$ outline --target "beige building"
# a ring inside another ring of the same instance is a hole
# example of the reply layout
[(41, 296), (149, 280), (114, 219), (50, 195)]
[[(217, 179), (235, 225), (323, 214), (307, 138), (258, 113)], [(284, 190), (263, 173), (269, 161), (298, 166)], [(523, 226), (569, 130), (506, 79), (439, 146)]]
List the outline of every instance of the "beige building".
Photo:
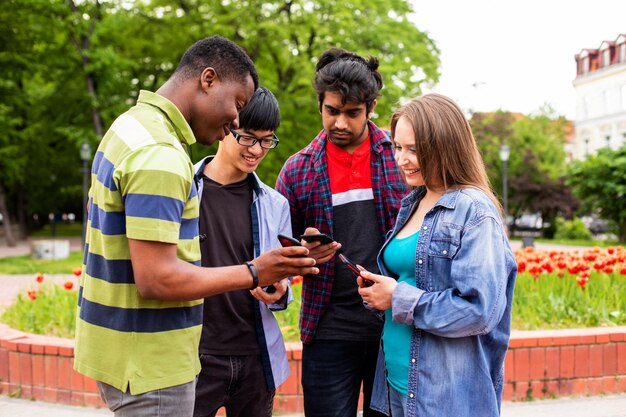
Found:
[(575, 124), (575, 139), (572, 146), (569, 150), (573, 158), (581, 159), (601, 148), (608, 147), (616, 149), (626, 144), (626, 34), (620, 34), (614, 41), (603, 41), (597, 49), (584, 49), (575, 56), (577, 72), (577, 76), (573, 82), (577, 97), (577, 102)]

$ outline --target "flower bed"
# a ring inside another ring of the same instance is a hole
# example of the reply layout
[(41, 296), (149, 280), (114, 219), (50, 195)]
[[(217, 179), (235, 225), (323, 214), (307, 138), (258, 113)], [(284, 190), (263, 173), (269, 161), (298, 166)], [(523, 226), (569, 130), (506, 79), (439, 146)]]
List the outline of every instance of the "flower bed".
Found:
[(513, 328), (521, 330), (550, 329), (580, 327), (613, 326), (626, 324), (626, 251), (623, 247), (593, 248), (581, 251), (536, 251), (532, 247), (515, 251), (518, 264), (518, 275), (513, 303)]

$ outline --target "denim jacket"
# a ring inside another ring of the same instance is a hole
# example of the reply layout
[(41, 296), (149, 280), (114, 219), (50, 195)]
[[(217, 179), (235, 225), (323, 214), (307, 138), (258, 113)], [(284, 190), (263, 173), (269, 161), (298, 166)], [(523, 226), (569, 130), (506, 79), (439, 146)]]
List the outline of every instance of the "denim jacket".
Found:
[[(464, 188), (444, 194), (426, 215), (421, 228), (415, 255), (416, 288), (404, 283), (397, 284), (392, 296), (392, 316), (394, 321), (414, 326), (411, 340), (407, 403), (407, 416), (473, 416), (490, 417), (499, 415), (504, 377), (504, 361), (510, 335), (512, 301), (517, 265), (503, 228), (499, 214), (493, 203), (482, 191), (472, 188)], [(425, 189), (421, 186), (403, 199), (397, 221), (379, 255), (378, 262), (383, 275), (392, 276), (382, 261), (382, 251), (408, 220), (425, 194)], [(371, 408), (389, 414), (388, 391), (384, 358), (380, 348)]]
[[(281, 246), (277, 238), (277, 234), (291, 235), (291, 222), (289, 205), (286, 199), (279, 193), (265, 184), (253, 172), (254, 179), (253, 202), (251, 208), (252, 226), (254, 245), (254, 257), (258, 256), (264, 252)], [(272, 311), (286, 310), (288, 304), (294, 300), (290, 285), (286, 294), (275, 304), (267, 305), (254, 299), (257, 337), (261, 350), (261, 354), (268, 390), (274, 390), (288, 378), (290, 372), (284, 340), (277, 321)], [(196, 163), (195, 167), (198, 186), (198, 194), (201, 202), (203, 187), (202, 174), (206, 165), (213, 159), (209, 156)]]

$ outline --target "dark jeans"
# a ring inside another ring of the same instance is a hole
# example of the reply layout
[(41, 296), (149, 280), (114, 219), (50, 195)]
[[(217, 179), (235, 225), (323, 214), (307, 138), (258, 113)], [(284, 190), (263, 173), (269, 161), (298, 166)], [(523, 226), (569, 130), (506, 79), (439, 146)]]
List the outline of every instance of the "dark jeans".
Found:
[(200, 360), (202, 368), (197, 382), (194, 412), (194, 417), (213, 417), (221, 406), (225, 406), (227, 417), (271, 417), (273, 406), (274, 391), (268, 391), (260, 355), (234, 356), (219, 356), (200, 354)]
[(387, 417), (382, 414), (374, 411), (369, 408), (379, 346), (379, 342), (364, 342), (315, 340), (310, 344), (303, 344), (302, 371), (302, 382), (304, 393), (304, 408), (306, 417), (356, 417), (361, 384), (363, 384), (363, 417)]

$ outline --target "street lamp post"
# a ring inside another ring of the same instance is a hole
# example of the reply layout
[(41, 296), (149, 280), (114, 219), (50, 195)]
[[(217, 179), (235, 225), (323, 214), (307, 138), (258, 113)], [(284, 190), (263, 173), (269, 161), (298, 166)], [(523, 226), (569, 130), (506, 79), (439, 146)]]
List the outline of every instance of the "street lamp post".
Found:
[(505, 223), (507, 223), (508, 211), (508, 200), (507, 177), (507, 163), (509, 159), (510, 153), (510, 149), (508, 145), (503, 141), (500, 147), (499, 152), (500, 159), (502, 163), (502, 189), (503, 203), (503, 207), (505, 226), (509, 226)]
[(87, 201), (88, 197), (89, 177), (89, 168), (88, 163), (91, 158), (91, 147), (88, 142), (84, 142), (80, 148), (80, 157), (83, 163), (82, 169), (83, 173), (83, 198), (82, 202), (83, 218), (82, 243), (84, 247), (86, 237), (87, 215)]

